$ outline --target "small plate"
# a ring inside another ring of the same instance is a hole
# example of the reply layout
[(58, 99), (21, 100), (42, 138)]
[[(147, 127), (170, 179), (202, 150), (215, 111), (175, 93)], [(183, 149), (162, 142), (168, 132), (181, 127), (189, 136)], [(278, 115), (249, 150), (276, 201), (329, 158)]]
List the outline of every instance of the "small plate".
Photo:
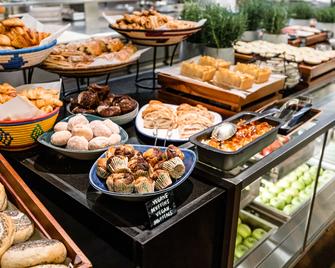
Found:
[[(135, 123), (136, 128), (141, 134), (151, 138), (155, 138), (154, 133), (154, 129), (144, 128), (144, 121), (142, 117), (142, 114), (144, 110), (148, 107), (148, 103), (140, 109), (136, 118)], [(166, 140), (170, 142), (186, 142), (190, 139), (188, 138), (182, 138), (180, 137), (178, 129), (174, 129), (172, 130), (172, 134), (170, 138), (167, 138), (167, 130), (165, 129), (158, 129), (158, 139), (163, 140), (167, 139)], [(221, 115), (215, 112), (209, 111), (214, 117), (214, 120), (213, 125), (219, 124), (222, 120), (222, 119)], [(174, 109), (175, 109), (179, 106), (177, 105), (163, 103), (166, 105)]]
[[(122, 115), (110, 117), (101, 117), (99, 118), (105, 119), (109, 119), (115, 123), (119, 125), (124, 125), (130, 122), (137, 116), (139, 109), (139, 104), (136, 100), (136, 108), (132, 111), (128, 113)], [(71, 106), (70, 102), (66, 107), (67, 112), (70, 114), (75, 115), (70, 109), (70, 104)]]
[[(89, 160), (96, 159), (104, 152), (109, 148), (109, 146), (105, 148), (101, 149), (93, 150), (89, 150), (85, 151), (81, 150), (73, 150), (67, 149), (63, 147), (59, 147), (54, 145), (50, 142), (52, 134), (54, 134), (54, 131), (49, 131), (45, 133), (38, 137), (38, 142), (58, 152), (59, 153), (69, 157), (72, 158), (80, 160)], [(127, 133), (124, 129), (119, 126), (121, 139), (120, 144), (126, 143), (128, 139), (128, 135)], [(85, 116), (90, 122), (94, 120), (104, 120), (107, 118), (102, 118), (97, 116), (91, 115), (85, 115)], [(72, 115), (60, 121), (63, 122), (68, 122), (69, 119), (75, 116), (76, 115)]]
[[(193, 151), (186, 149), (181, 148), (181, 150), (184, 154), (185, 157), (183, 161), (185, 165), (185, 174), (181, 178), (177, 180), (173, 180), (173, 184), (167, 188), (151, 193), (139, 194), (141, 193), (122, 193), (109, 191), (106, 185), (105, 180), (101, 179), (96, 175), (97, 160), (93, 165), (90, 171), (89, 176), (90, 184), (97, 190), (103, 193), (111, 196), (117, 199), (128, 201), (141, 201), (149, 199), (162, 194), (166, 192), (170, 191), (175, 188), (182, 184), (191, 174), (195, 166), (196, 162), (196, 155)], [(132, 145), (135, 149), (143, 153), (147, 150), (153, 147), (148, 145)], [(162, 150), (166, 150), (166, 147), (156, 147)], [(100, 158), (105, 157), (105, 153), (100, 156)]]

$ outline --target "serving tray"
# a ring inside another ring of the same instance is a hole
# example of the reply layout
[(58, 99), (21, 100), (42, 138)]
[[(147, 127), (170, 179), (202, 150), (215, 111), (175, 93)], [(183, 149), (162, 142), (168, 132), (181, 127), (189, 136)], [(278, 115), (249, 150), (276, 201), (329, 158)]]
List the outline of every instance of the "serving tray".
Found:
[(8, 197), (11, 203), (28, 216), (34, 223), (35, 227), (39, 230), (41, 234), (47, 238), (52, 238), (61, 241), (66, 247), (68, 256), (71, 260), (73, 267), (80, 268), (91, 268), (92, 265), (88, 259), (60, 225), (26, 184), (0, 153), (0, 182), (4, 185)]

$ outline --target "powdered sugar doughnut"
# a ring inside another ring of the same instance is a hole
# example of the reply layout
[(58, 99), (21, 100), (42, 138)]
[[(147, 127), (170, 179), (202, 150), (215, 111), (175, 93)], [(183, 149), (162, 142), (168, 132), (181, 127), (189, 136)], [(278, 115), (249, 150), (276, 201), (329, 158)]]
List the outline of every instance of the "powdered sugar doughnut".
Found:
[(93, 137), (93, 132), (89, 125), (76, 125), (72, 130), (72, 135), (75, 136), (81, 136), (88, 140), (89, 142)]
[(110, 139), (106, 137), (96, 137), (91, 140), (90, 141), (88, 145), (89, 150), (93, 150), (105, 148), (109, 146)]
[(51, 137), (51, 143), (54, 145), (58, 146), (62, 146), (66, 145), (68, 141), (71, 137), (72, 136), (71, 132), (70, 132), (66, 130), (65, 131), (63, 130), (64, 131), (59, 131), (54, 133)]
[(118, 134), (112, 134), (109, 138), (109, 145), (112, 145), (119, 144), (121, 140), (121, 136)]
[(105, 137), (109, 137), (112, 133), (112, 131), (106, 126), (104, 124), (100, 125), (99, 124), (97, 125), (93, 128), (93, 133), (95, 137), (101, 137), (101, 136)]
[(80, 124), (81, 125), (85, 125), (89, 124), (89, 122), (85, 116), (80, 114), (79, 114), (69, 119), (68, 124), (68, 130), (72, 131), (73, 127)]
[(98, 125), (103, 125), (103, 121), (101, 120), (94, 120), (89, 123), (89, 124), (91, 128), (92, 129)]
[(118, 134), (120, 131), (120, 129), (118, 125), (109, 119), (107, 119), (103, 121), (103, 124), (109, 128), (112, 132), (113, 133)]
[(68, 126), (68, 123), (66, 122), (58, 122), (54, 127), (54, 131), (56, 132), (60, 131), (64, 131), (67, 130)]
[(74, 136), (69, 139), (66, 147), (67, 149), (78, 150), (88, 150), (88, 142), (84, 137), (80, 136)]

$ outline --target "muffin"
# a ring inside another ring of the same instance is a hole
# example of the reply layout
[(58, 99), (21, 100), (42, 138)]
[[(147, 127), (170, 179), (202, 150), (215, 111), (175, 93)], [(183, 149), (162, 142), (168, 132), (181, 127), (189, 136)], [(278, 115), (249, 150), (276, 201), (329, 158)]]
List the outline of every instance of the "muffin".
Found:
[(106, 183), (107, 186), (110, 191), (126, 193), (132, 193), (134, 190), (134, 177), (132, 174), (128, 173), (115, 173), (108, 176)]
[(117, 173), (129, 172), (130, 171), (128, 167), (128, 158), (120, 155), (121, 156), (115, 156), (108, 158), (107, 163), (107, 167), (110, 172)]
[(163, 159), (163, 152), (158, 149), (159, 148), (151, 148), (144, 152), (143, 155), (144, 159), (152, 166), (154, 167), (157, 163)]
[(140, 157), (133, 157), (128, 163), (128, 167), (135, 177), (145, 176), (149, 176), (150, 169), (150, 165), (148, 163), (144, 158)]
[(175, 157), (179, 157), (182, 160), (184, 160), (184, 155), (182, 151), (177, 147), (171, 144), (172, 145), (169, 145), (166, 149), (165, 154), (167, 159), (171, 159)]
[(136, 179), (135, 178), (134, 184), (135, 192), (142, 193), (150, 193), (154, 192), (155, 187), (155, 183), (152, 179), (142, 176), (141, 176)]
[(182, 177), (185, 172), (185, 166), (182, 160), (178, 157), (175, 157), (171, 159), (167, 161), (166, 161), (162, 164), (162, 168), (167, 171), (168, 171), (170, 176), (175, 179)]
[(105, 158), (99, 158), (97, 161), (97, 176), (103, 179), (107, 179), (108, 175), (109, 177), (109, 172), (107, 168), (107, 160), (109, 159)]
[(155, 182), (155, 189), (157, 190), (161, 190), (166, 188), (172, 184), (172, 181), (168, 171), (161, 169), (157, 169), (159, 170), (155, 170), (152, 176), (152, 178)]

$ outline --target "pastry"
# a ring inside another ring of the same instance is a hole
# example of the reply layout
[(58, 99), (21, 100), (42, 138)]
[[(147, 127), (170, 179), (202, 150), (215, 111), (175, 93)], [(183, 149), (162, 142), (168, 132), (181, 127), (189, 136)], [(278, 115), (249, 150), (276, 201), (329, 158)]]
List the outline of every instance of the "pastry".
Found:
[(56, 132), (60, 131), (64, 131), (68, 129), (68, 123), (66, 122), (58, 122), (54, 127), (54, 131)]
[(110, 157), (107, 161), (107, 167), (110, 172), (118, 173), (129, 172), (128, 163), (128, 158), (125, 156), (112, 156), (114, 157)]
[(0, 45), (3, 46), (11, 46), (11, 42), (10, 38), (6, 35), (2, 34), (0, 34)]
[(126, 193), (132, 193), (134, 190), (134, 177), (132, 174), (128, 173), (113, 173), (115, 174), (111, 174), (107, 179), (106, 184), (109, 190), (112, 191)]
[(202, 81), (207, 82), (212, 80), (216, 70), (216, 67), (204, 65), (200, 65), (193, 62), (183, 62), (181, 66), (181, 74), (185, 76), (201, 80)]
[(67, 253), (65, 246), (60, 242), (56, 240), (50, 239), (44, 239), (40, 240), (35, 240), (17, 244), (13, 246), (6, 251), (2, 257), (1, 262), (1, 267), (6, 268), (20, 268), (29, 267), (42, 264), (60, 264), (64, 262), (66, 257)]
[(88, 146), (89, 150), (95, 150), (99, 149), (106, 148), (110, 145), (111, 145), (110, 138), (104, 137), (95, 137), (89, 141)]
[(248, 74), (254, 77), (255, 81), (255, 83), (263, 83), (268, 81), (271, 74), (271, 70), (270, 69), (265, 67), (265, 68), (260, 67), (254, 64), (249, 64), (237, 63), (237, 64), (235, 67), (235, 71)]
[(72, 132), (71, 130), (72, 136), (79, 136), (83, 137), (89, 141), (93, 138), (93, 132), (89, 125), (75, 125), (72, 130)]
[[(78, 136), (73, 136), (68, 140), (66, 148), (68, 149), (75, 150), (88, 150), (88, 141), (84, 137)], [(58, 131), (57, 133), (59, 133)]]
[(14, 244), (24, 242), (30, 238), (34, 231), (34, 226), (30, 219), (29, 220), (28, 216), (18, 210), (7, 210), (3, 212), (12, 219), (15, 228), (13, 245)]
[(3, 184), (0, 183), (0, 212), (5, 210), (7, 207), (7, 202), (8, 204), (6, 192), (4, 187)]
[(87, 108), (96, 107), (99, 103), (99, 98), (97, 93), (89, 91), (84, 91), (80, 93), (77, 98), (77, 101), (79, 105)]
[(107, 119), (103, 121), (103, 124), (109, 128), (111, 130), (112, 134), (119, 134), (120, 132), (120, 127), (109, 119)]
[(178, 157), (175, 157), (163, 163), (162, 166), (163, 169), (169, 172), (169, 174), (172, 178), (177, 179), (181, 177), (185, 172), (185, 166), (182, 160)]
[(122, 111), (120, 107), (118, 106), (117, 106), (99, 105), (96, 109), (96, 111), (100, 116), (105, 117), (111, 117), (121, 115)]
[(172, 129), (176, 127), (176, 115), (173, 109), (171, 108), (159, 101), (153, 101), (152, 99), (147, 107), (142, 113), (142, 117), (144, 121), (144, 126), (145, 128), (149, 128)]
[[(14, 225), (10, 217), (6, 215), (7, 214), (1, 212), (0, 215), (0, 258), (1, 258), (6, 250), (12, 245), (14, 239), (14, 235), (15, 229)], [(4, 267), (6, 266), (2, 266), (2, 262), (0, 267)]]
[(93, 130), (94, 137), (102, 137), (100, 136), (106, 137), (110, 137), (112, 133), (112, 130), (111, 132), (110, 128), (103, 124), (96, 124), (98, 125), (94, 126), (92, 130)]
[(135, 191), (139, 193), (150, 193), (154, 192), (155, 186), (155, 181), (152, 180), (152, 179), (145, 177), (141, 176), (136, 179), (135, 178), (134, 185)]
[(221, 59), (216, 59), (212, 57), (208, 56), (201, 56), (198, 62), (199, 65), (207, 66), (211, 66), (217, 68), (215, 69), (224, 68), (229, 68), (230, 64), (231, 63)]
[(97, 174), (100, 178), (105, 179), (109, 176), (109, 172), (107, 168), (107, 162), (108, 158), (99, 158), (97, 161)]
[(162, 160), (164, 156), (162, 151), (159, 149), (154, 147), (149, 149), (145, 152), (143, 154), (144, 159), (152, 166), (155, 166), (158, 162)]
[(109, 145), (115, 145), (120, 143), (121, 141), (121, 136), (118, 134), (113, 133), (108, 139), (109, 139)]
[(89, 124), (89, 122), (85, 116), (78, 114), (80, 115), (76, 115), (70, 118), (68, 122), (68, 130), (72, 130), (74, 126), (79, 125), (84, 125)]
[(164, 189), (172, 184), (172, 181), (168, 171), (162, 169), (158, 169), (156, 170), (155, 170), (152, 176), (152, 177), (155, 182), (155, 188), (156, 190), (160, 190)]
[(69, 268), (69, 266), (62, 264), (42, 264), (40, 265), (32, 266), (29, 268)]
[(68, 142), (69, 140), (72, 136), (71, 132), (66, 130), (62, 130), (62, 131), (55, 132), (54, 135), (53, 133), (50, 140), (53, 145), (60, 146), (65, 146)]
[(165, 154), (167, 159), (172, 159), (170, 158), (178, 157), (182, 160), (184, 160), (184, 155), (182, 151), (176, 146), (175, 146), (172, 144), (170, 144), (166, 149)]
[(254, 82), (254, 77), (248, 74), (244, 74), (240, 72), (234, 72), (224, 68), (222, 68), (217, 71), (216, 72), (214, 77), (213, 80), (216, 85), (224, 87), (235, 88), (243, 90), (246, 90), (251, 88)]
[(128, 161), (128, 167), (135, 177), (138, 177), (143, 176), (148, 177), (149, 175), (150, 170), (150, 166), (146, 160), (142, 157), (134, 157)]

